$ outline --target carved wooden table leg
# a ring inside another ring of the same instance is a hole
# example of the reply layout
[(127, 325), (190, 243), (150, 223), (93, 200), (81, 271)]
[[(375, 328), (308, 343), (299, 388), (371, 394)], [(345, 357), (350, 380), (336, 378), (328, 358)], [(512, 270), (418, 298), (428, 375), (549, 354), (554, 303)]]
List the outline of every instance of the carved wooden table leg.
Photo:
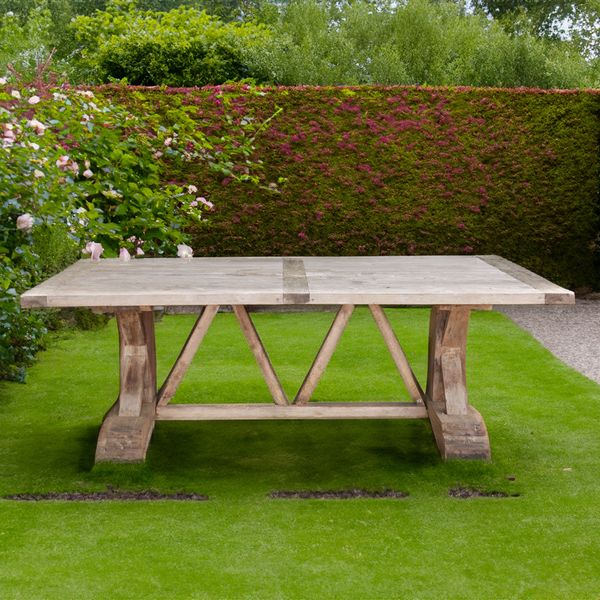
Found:
[(480, 414), (468, 404), (465, 367), (468, 321), (471, 308), (463, 306), (433, 307), (431, 311), (429, 342), (429, 357), (426, 402), (428, 412), (436, 442), (443, 458), (490, 458), (490, 448), (486, 426)]
[(96, 462), (108, 461), (117, 462), (140, 462), (144, 460), (155, 423), (156, 409), (156, 357), (153, 313), (152, 309), (146, 310), (121, 310), (116, 313), (120, 344), (120, 391), (118, 400), (106, 415), (100, 430), (96, 452)]

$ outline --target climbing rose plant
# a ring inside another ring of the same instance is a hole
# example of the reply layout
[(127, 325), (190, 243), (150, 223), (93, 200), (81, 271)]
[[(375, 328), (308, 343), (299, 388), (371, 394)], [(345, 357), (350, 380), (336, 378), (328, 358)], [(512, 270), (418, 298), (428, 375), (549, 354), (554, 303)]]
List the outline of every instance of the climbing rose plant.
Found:
[[(178, 246), (188, 241), (186, 226), (202, 224), (213, 205), (202, 193), (202, 183), (198, 181), (164, 181), (166, 171), (188, 162), (204, 163), (221, 178), (228, 177), (238, 181), (259, 183), (259, 166), (250, 160), (256, 133), (265, 127), (250, 117), (232, 122), (227, 134), (214, 137), (204, 133), (202, 125), (190, 112), (199, 110), (177, 103), (159, 116), (142, 103), (136, 107), (135, 114), (110, 98), (110, 93), (100, 96), (89, 90), (51, 87), (43, 83), (30, 88), (0, 78), (0, 278), (0, 378), (23, 379), (23, 369), (17, 365), (29, 363), (44, 334), (43, 324), (35, 316), (19, 311), (18, 294), (39, 282), (41, 257), (36, 253), (34, 241), (37, 228), (59, 228), (85, 253), (97, 259), (99, 246), (106, 256), (176, 255)], [(227, 107), (228, 97), (223, 93), (223, 107)]]

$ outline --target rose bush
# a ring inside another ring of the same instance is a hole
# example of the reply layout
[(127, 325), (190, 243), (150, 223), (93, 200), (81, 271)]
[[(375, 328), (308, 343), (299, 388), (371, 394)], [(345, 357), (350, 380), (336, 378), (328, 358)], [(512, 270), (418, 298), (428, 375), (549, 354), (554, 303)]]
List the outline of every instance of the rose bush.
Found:
[[(98, 258), (101, 247), (105, 256), (175, 255), (178, 246), (189, 240), (184, 228), (204, 222), (203, 212), (211, 210), (213, 204), (201, 195), (201, 182), (164, 181), (166, 169), (191, 161), (204, 163), (221, 177), (228, 177), (240, 182), (258, 182), (257, 166), (250, 159), (256, 132), (264, 126), (249, 117), (231, 121), (227, 134), (213, 137), (203, 132), (202, 124), (192, 118), (190, 107), (180, 102), (171, 105), (159, 116), (142, 101), (132, 111), (113, 101), (108, 93), (97, 97), (92, 91), (77, 89), (53, 89), (41, 83), (36, 87), (27, 87), (0, 79), (0, 90), (0, 224), (0, 330), (2, 337), (0, 352), (0, 378), (23, 379), (23, 368), (43, 341), (44, 326), (40, 315), (20, 312), (17, 294), (40, 281), (44, 257), (35, 251), (35, 228), (60, 229), (80, 249)], [(228, 106), (225, 92), (222, 105)]]

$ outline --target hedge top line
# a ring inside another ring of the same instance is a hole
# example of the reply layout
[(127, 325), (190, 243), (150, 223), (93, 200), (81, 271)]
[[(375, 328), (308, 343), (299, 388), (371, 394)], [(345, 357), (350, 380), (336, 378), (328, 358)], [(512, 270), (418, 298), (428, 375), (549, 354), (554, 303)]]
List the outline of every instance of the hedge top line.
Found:
[(217, 91), (232, 92), (246, 91), (252, 89), (258, 89), (271, 92), (272, 91), (302, 90), (315, 91), (321, 90), (381, 91), (406, 90), (442, 92), (483, 92), (517, 94), (564, 95), (576, 95), (583, 94), (600, 95), (600, 89), (595, 88), (581, 89), (552, 89), (521, 87), (512, 88), (492, 87), (457, 86), (396, 85), (351, 85), (329, 86), (302, 85), (296, 86), (252, 86), (248, 84), (236, 83), (193, 87), (143, 86), (133, 85), (123, 86), (119, 84), (106, 84), (95, 86), (74, 86), (78, 89), (150, 91), (159, 91), (169, 94), (176, 94), (200, 92), (204, 91), (211, 92)]

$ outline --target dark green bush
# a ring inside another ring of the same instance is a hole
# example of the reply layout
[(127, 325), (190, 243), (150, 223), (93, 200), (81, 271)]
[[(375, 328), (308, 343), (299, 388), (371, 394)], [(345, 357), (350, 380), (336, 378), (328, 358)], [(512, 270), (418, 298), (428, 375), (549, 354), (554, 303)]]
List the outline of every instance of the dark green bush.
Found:
[[(16, 293), (12, 287), (10, 290), (0, 289), (0, 340), (0, 380), (4, 379), (23, 382), (25, 378), (26, 367), (32, 363), (37, 352), (44, 347), (47, 330), (44, 315), (36, 311), (22, 311), (15, 299)], [(4, 275), (0, 266), (0, 276)]]
[(245, 79), (253, 75), (247, 58), (252, 47), (264, 45), (272, 36), (266, 27), (252, 23), (226, 23), (197, 9), (184, 7), (165, 12), (140, 11), (132, 5), (129, 10), (121, 10), (110, 6), (106, 12), (99, 12), (92, 16), (79, 16), (72, 26), (82, 50), (77, 69), (81, 77), (93, 82), (126, 79), (130, 84), (174, 86), (216, 84), (231, 80)]
[[(572, 288), (599, 284), (594, 264), (598, 218), (600, 93), (493, 89), (393, 87), (329, 88), (304, 87), (300, 88), (263, 88), (263, 94), (240, 97), (235, 105), (239, 120), (251, 108), (255, 114), (272, 114), (275, 105), (284, 108), (261, 138), (256, 158), (264, 161), (265, 182), (283, 180), (279, 194), (211, 176), (201, 164), (170, 172), (170, 177), (184, 181), (193, 175), (216, 205), (208, 227), (198, 227), (193, 236), (196, 255), (500, 254)], [(165, 106), (175, 99), (197, 109), (198, 125), (217, 134), (230, 126), (214, 100), (214, 88), (199, 90), (145, 91), (146, 100)], [(120, 102), (132, 102), (128, 91), (122, 91)]]
[[(318, 0), (292, 0), (277, 9), (263, 5), (256, 8), (256, 20), (224, 22), (191, 6), (164, 11), (141, 9), (149, 3), (113, 1), (102, 12), (76, 18), (70, 29), (78, 40), (81, 56), (75, 54), (76, 74), (91, 83), (121, 79), (140, 85), (196, 86), (250, 78), (260, 83), (299, 85), (412, 84), (494, 86), (583, 87), (597, 84), (596, 74), (588, 62), (566, 43), (539, 39), (526, 33), (511, 36), (496, 23), (480, 15), (467, 14), (459, 4), (445, 1), (411, 0), (374, 11), (372, 3), (362, 0), (349, 3), (325, 3)], [(260, 18), (268, 22), (257, 25)], [(169, 3), (158, 3), (166, 9)]]

